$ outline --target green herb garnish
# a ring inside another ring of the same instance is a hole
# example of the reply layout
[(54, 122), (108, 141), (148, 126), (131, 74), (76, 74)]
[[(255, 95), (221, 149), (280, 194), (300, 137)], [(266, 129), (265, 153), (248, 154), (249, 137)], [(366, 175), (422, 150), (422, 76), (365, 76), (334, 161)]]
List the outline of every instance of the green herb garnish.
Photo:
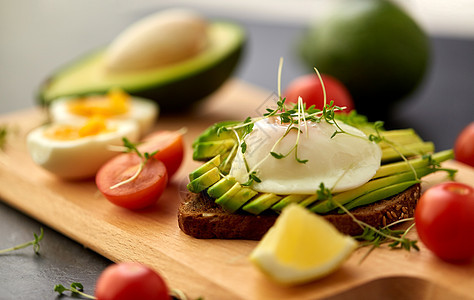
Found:
[(384, 243), (391, 242), (388, 246), (394, 249), (404, 249), (408, 251), (412, 249), (419, 251), (416, 240), (412, 240), (406, 237), (407, 233), (414, 227), (414, 223), (405, 230), (392, 230), (390, 227), (404, 222), (413, 221), (413, 218), (408, 218), (402, 219), (383, 227), (383, 228), (378, 229), (364, 222), (359, 220), (345, 207), (336, 201), (332, 201), (332, 194), (330, 190), (324, 186), (322, 182), (319, 189), (316, 193), (318, 194), (318, 199), (331, 201), (333, 205), (338, 207), (351, 217), (353, 221), (359, 225), (363, 229), (363, 233), (358, 236), (354, 236), (355, 239), (364, 241), (360, 246), (372, 246), (368, 253), (363, 257), (361, 261), (365, 259), (372, 250), (380, 246)]
[(139, 176), (149, 159), (153, 157), (158, 151), (155, 151), (151, 153), (145, 152), (146, 153), (141, 153), (137, 148), (135, 144), (131, 143), (126, 137), (123, 137), (122, 140), (124, 144), (125, 149), (124, 152), (127, 153), (134, 153), (136, 154), (142, 159), (137, 170), (132, 176), (127, 179), (116, 184), (110, 187), (110, 189), (114, 189), (118, 187), (133, 181), (134, 180)]
[[(83, 284), (78, 282), (73, 282), (68, 289), (64, 286), (60, 284), (55, 285), (54, 287), (54, 291), (59, 293), (59, 295), (63, 295), (64, 292), (71, 292), (73, 297), (79, 295), (85, 298), (90, 299), (98, 299), (94, 296), (83, 292), (84, 288)], [(188, 298), (183, 291), (182, 291), (178, 289), (171, 289), (169, 293), (170, 299), (177, 300), (188, 300)], [(200, 297), (195, 300), (202, 300), (205, 298)]]
[(249, 173), (249, 177), (248, 181), (240, 185), (245, 186), (249, 186), (254, 182), (260, 183), (261, 181), (261, 179), (256, 175), (256, 171), (252, 171), (254, 172)]
[(12, 247), (6, 249), (0, 250), (0, 254), (3, 254), (8, 252), (17, 250), (32, 246), (34, 251), (37, 255), (39, 254), (40, 246), (39, 242), (43, 239), (44, 235), (44, 233), (43, 228), (40, 228), (40, 233), (39, 237), (35, 232), (34, 235), (34, 240), (25, 243)]
[(82, 284), (78, 282), (72, 282), (69, 289), (60, 284), (54, 286), (54, 291), (59, 293), (61, 296), (64, 292), (68, 291), (72, 293), (73, 294), (77, 294), (89, 299), (97, 299), (93, 296), (85, 293), (83, 291), (84, 288)]
[(8, 133), (9, 133), (8, 129), (6, 125), (2, 125), (1, 127), (0, 125), (0, 150), (4, 150), (7, 140)]

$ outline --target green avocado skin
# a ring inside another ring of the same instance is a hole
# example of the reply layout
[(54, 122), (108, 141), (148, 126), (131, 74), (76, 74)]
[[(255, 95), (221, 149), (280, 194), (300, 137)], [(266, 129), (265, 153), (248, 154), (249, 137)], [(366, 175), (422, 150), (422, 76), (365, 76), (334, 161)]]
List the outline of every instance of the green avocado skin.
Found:
[[(145, 98), (155, 101), (159, 104), (161, 113), (174, 112), (192, 109), (195, 104), (221, 87), (234, 72), (240, 60), (243, 55), (246, 43), (245, 37), (243, 37), (241, 42), (229, 52), (221, 59), (212, 64), (207, 65), (197, 70), (191, 70), (181, 75), (178, 79), (171, 81), (160, 81), (140, 86), (135, 86), (131, 88), (122, 87), (126, 92), (133, 96)], [(105, 49), (102, 48), (79, 58), (55, 72), (40, 85), (36, 97), (39, 104), (47, 106), (50, 102), (57, 98), (75, 96), (79, 97), (94, 94), (106, 94), (111, 87), (84, 89), (80, 91), (70, 94), (64, 94), (59, 97), (51, 98), (46, 96), (49, 86), (69, 70), (80, 66), (81, 62), (86, 61), (93, 55)]]
[(192, 105), (201, 100), (215, 91), (231, 76), (237, 66), (243, 51), (243, 44), (223, 60), (219, 63), (198, 72), (186, 74), (181, 80), (167, 83), (162, 85), (143, 90), (130, 92), (134, 96), (146, 98), (156, 101), (160, 106), (162, 112), (175, 112), (181, 110), (187, 110), (192, 108)]

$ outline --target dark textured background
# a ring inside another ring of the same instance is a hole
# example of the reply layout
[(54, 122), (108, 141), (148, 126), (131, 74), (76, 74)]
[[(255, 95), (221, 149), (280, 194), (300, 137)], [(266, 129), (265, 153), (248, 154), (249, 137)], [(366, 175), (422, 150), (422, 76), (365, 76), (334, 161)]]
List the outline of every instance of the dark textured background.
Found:
[[(86, 292), (93, 293), (95, 282), (100, 273), (110, 262), (90, 250), (4, 204), (0, 200), (0, 250), (33, 239), (33, 232), (38, 233), (41, 226), (45, 231), (45, 236), (41, 244), (40, 255), (34, 255), (32, 247), (0, 256), (0, 299), (52, 299), (59, 298), (53, 290), (55, 284), (69, 285), (73, 281), (84, 283)], [(439, 150), (451, 148), (458, 132), (474, 119), (474, 40), (432, 36), (433, 58), (431, 69), (422, 86), (414, 95), (402, 102), (392, 114), (391, 124), (401, 127), (412, 127), (420, 133), (424, 139), (433, 141)], [(306, 72), (294, 53), (294, 41), (299, 38), (302, 28), (298, 26), (246, 21), (242, 24), (247, 28), (249, 39), (245, 57), (236, 74), (237, 77), (270, 90), (276, 90), (278, 60), (281, 56), (285, 58), (282, 81), (287, 83), (293, 78)], [(22, 70), (11, 70), (17, 72), (23, 71), (26, 82), (34, 82), (40, 80), (34, 71), (35, 63), (25, 62)], [(7, 93), (0, 96), (9, 101), (19, 101)], [(74, 214), (65, 210), (64, 214)], [(64, 50), (69, 48), (61, 44)], [(59, 64), (58, 60), (51, 63)]]

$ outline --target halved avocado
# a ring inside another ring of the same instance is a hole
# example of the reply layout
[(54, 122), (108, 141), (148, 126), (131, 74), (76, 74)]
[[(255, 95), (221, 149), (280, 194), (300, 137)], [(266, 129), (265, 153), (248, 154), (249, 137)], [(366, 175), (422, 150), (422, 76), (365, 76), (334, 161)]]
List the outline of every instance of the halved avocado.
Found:
[(184, 108), (210, 94), (222, 85), (230, 76), (237, 65), (242, 53), (245, 44), (246, 36), (243, 28), (236, 24), (225, 22), (214, 22), (209, 25), (209, 44), (207, 48), (197, 55), (187, 60), (164, 67), (142, 71), (137, 71), (118, 74), (114, 74), (106, 72), (104, 56), (106, 49), (100, 49), (78, 59), (55, 73), (40, 86), (38, 98), (41, 104), (47, 104), (55, 99), (68, 96), (79, 96), (106, 93), (111, 87), (120, 87), (129, 94), (154, 100), (160, 105), (162, 111), (169, 111)]

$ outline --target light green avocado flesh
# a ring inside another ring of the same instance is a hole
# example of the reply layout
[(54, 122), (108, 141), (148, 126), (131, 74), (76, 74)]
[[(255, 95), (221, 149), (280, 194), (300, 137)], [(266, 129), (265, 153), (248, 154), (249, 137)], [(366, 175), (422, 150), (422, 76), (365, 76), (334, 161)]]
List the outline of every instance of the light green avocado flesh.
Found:
[(214, 201), (221, 206), (226, 210), (232, 213), (236, 211), (242, 207), (246, 202), (259, 193), (248, 187), (242, 187), (239, 183), (235, 183), (230, 189), (221, 196)]
[(189, 178), (191, 182), (192, 181), (197, 178), (201, 176), (212, 169), (219, 166), (220, 162), (220, 155), (216, 155), (216, 156), (201, 166), (199, 167), (189, 174)]
[(209, 25), (209, 44), (207, 48), (192, 58), (168, 66), (142, 71), (136, 71), (124, 73), (108, 73), (105, 64), (105, 49), (100, 49), (90, 54), (80, 58), (56, 73), (40, 86), (38, 97), (41, 103), (46, 104), (57, 98), (68, 96), (77, 96), (106, 93), (111, 87), (120, 87), (132, 95), (151, 99), (156, 101), (164, 111), (168, 109), (185, 108), (182, 104), (190, 104), (208, 95), (218, 88), (233, 72), (240, 58), (246, 39), (244, 30), (236, 24), (223, 22), (214, 22)]
[[(289, 195), (278, 195), (271, 193), (264, 193), (258, 192), (237, 182), (235, 178), (225, 175), (227, 166), (223, 166), (219, 154), (228, 153), (231, 143), (231, 132), (225, 131), (218, 136), (217, 131), (220, 126), (233, 126), (235, 122), (216, 123), (198, 137), (193, 144), (194, 152), (194, 159), (204, 160), (208, 159), (202, 154), (212, 150), (216, 156), (191, 173), (190, 177), (193, 181), (187, 186), (190, 191), (196, 193), (201, 192), (206, 194), (227, 211), (234, 212), (240, 209), (249, 213), (257, 215), (267, 210), (272, 210), (278, 213), (285, 207), (291, 203), (297, 203), (316, 213), (330, 213), (338, 208), (335, 202), (345, 206), (350, 209), (388, 198), (417, 183), (421, 177), (425, 176), (438, 170), (430, 166), (430, 161), (436, 164), (454, 158), (453, 150), (446, 150), (433, 154), (429, 157), (410, 158), (410, 165), (402, 160), (389, 163), (384, 162), (374, 178), (365, 184), (355, 189), (333, 195), (332, 200), (320, 199), (318, 194), (304, 195), (295, 194)], [(404, 140), (403, 136), (410, 136), (414, 134), (413, 129), (404, 131), (386, 131), (383, 135), (395, 135), (403, 137), (398, 142)], [(424, 142), (417, 136), (414, 138), (410, 137), (406, 145), (419, 144)], [(221, 146), (218, 150), (215, 154), (217, 143)], [(425, 154), (423, 147), (418, 150)], [(211, 169), (213, 171), (203, 172)]]

